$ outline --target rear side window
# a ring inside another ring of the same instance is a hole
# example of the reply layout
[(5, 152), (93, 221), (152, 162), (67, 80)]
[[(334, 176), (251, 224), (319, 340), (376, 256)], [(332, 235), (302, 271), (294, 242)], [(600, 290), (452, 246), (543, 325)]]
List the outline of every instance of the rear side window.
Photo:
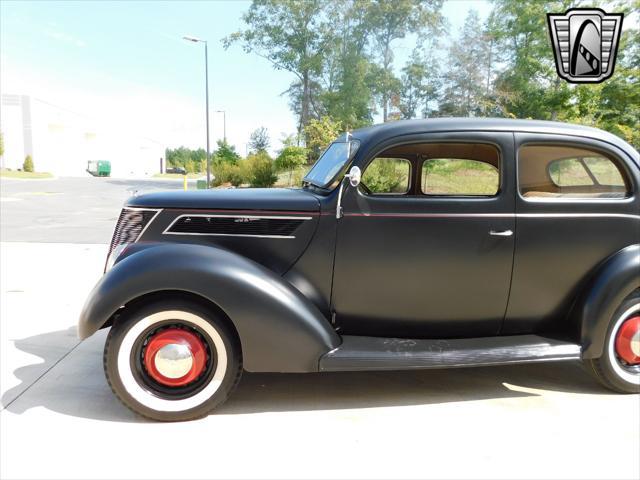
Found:
[(524, 198), (534, 199), (539, 198), (594, 198), (624, 198), (630, 195), (629, 182), (626, 178), (624, 171), (616, 161), (599, 152), (586, 149), (564, 146), (540, 145), (525, 145), (518, 151), (518, 171), (520, 192)]
[(565, 187), (578, 186), (593, 185), (594, 183), (583, 163), (577, 159), (563, 159), (551, 163), (548, 170), (550, 178), (554, 185), (560, 188)]

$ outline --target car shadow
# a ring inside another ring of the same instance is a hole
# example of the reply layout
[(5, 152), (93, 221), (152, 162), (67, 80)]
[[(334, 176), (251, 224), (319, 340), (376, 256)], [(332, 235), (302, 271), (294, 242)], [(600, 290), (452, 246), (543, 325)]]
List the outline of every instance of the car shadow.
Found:
[[(225, 404), (216, 410), (213, 415), (366, 408), (394, 406), (409, 406), (538, 396), (550, 392), (600, 395), (609, 393), (593, 380), (578, 361), (438, 370), (428, 370), (299, 374), (244, 373), (237, 389)], [(16, 349), (38, 358), (29, 358), (30, 363), (14, 370), (14, 375), (21, 383), (2, 394), (2, 406), (9, 412), (21, 414), (33, 408), (40, 407), (67, 415), (105, 421), (128, 422), (145, 422), (146, 420), (132, 413), (115, 398), (104, 377), (102, 366), (102, 350), (107, 331), (101, 331), (86, 341), (80, 342), (69, 352), (42, 348), (43, 345), (59, 343), (60, 337), (69, 335), (71, 329), (50, 332), (14, 341)]]

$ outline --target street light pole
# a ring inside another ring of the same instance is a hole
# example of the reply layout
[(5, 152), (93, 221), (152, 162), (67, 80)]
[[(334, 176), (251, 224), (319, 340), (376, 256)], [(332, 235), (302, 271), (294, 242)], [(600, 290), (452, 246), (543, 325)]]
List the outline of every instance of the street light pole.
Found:
[(226, 111), (224, 110), (216, 110), (216, 113), (223, 113), (223, 140), (226, 145), (227, 140), (226, 139)]
[(208, 77), (208, 45), (206, 40), (202, 40), (191, 36), (184, 36), (183, 39), (195, 43), (204, 43), (205, 49), (205, 80), (206, 102), (206, 126), (207, 172), (207, 188), (210, 188), (211, 182), (211, 167), (210, 144), (209, 112), (209, 100)]
[(204, 41), (205, 47), (205, 72), (206, 94), (206, 127), (207, 161), (207, 189), (209, 189), (211, 185), (211, 167), (210, 144), (210, 139), (209, 116), (209, 100), (208, 77), (208, 45), (206, 41)]

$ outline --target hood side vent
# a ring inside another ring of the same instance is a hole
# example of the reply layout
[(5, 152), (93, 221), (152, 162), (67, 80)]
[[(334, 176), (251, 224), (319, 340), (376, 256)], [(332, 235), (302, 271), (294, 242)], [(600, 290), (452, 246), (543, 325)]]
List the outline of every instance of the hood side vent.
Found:
[(276, 217), (230, 216), (184, 215), (174, 221), (165, 233), (173, 234), (194, 235), (237, 236), (272, 238), (294, 238), (292, 233), (305, 221), (311, 217)]

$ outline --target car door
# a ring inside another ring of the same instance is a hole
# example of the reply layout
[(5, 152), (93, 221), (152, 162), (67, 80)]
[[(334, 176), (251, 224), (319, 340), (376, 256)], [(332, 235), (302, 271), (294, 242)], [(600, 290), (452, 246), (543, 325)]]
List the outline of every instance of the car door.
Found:
[[(336, 323), (344, 334), (402, 337), (468, 337), (498, 334), (504, 317), (509, 293), (514, 247), (514, 197), (513, 134), (504, 132), (461, 132), (402, 136), (382, 144), (373, 155), (361, 158), (356, 162), (363, 171), (363, 186), (346, 189), (342, 203), (344, 216), (338, 221), (332, 302)], [(383, 157), (411, 159), (409, 187), (404, 193), (400, 188), (384, 193), (380, 174), (387, 166), (374, 166)], [(472, 165), (475, 157), (482, 157), (482, 163), (494, 163), (495, 174), (487, 173), (486, 166)], [(485, 185), (476, 185), (475, 175), (482, 177)], [(366, 182), (376, 185), (375, 191), (367, 191)]]
[(503, 329), (505, 334), (537, 332), (566, 333), (572, 330), (571, 319), (568, 315), (571, 307), (598, 267), (603, 261), (625, 247), (638, 243), (640, 236), (640, 199), (637, 194), (639, 181), (637, 171), (621, 151), (611, 145), (595, 139), (565, 135), (522, 133), (516, 133), (518, 192), (516, 198), (516, 210), (518, 227), (512, 286), (508, 310)]

